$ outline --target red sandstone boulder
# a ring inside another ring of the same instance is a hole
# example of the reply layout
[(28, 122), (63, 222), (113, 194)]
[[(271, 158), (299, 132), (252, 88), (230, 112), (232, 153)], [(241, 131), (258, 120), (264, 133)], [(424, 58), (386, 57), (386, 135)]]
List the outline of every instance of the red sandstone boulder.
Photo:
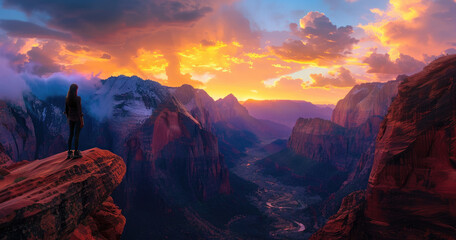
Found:
[[(126, 170), (125, 164), (121, 158), (108, 151), (95, 148), (82, 152), (83, 158), (72, 160), (65, 160), (67, 153), (61, 153), (45, 159), (27, 162), (10, 169), (10, 173), (0, 180), (0, 227), (1, 239), (63, 239), (67, 237), (90, 215), (98, 223), (102, 223), (97, 216), (110, 215), (103, 213), (108, 211), (116, 215), (120, 215), (112, 207), (103, 203), (122, 180)], [(121, 224), (114, 224), (119, 233)], [(103, 233), (105, 229), (99, 229)], [(107, 222), (116, 222), (111, 220)], [(88, 235), (87, 239), (91, 239)]]
[(97, 210), (97, 211), (88, 216), (84, 221), (82, 221), (70, 236), (69, 239), (72, 240), (84, 240), (88, 239), (103, 240), (116, 240), (120, 239), (125, 225), (126, 221), (125, 217), (121, 214), (121, 210), (114, 203), (112, 197), (108, 197), (108, 198)]
[(326, 225), (322, 228), (309, 239), (312, 240), (321, 239), (330, 240), (358, 239), (364, 239), (365, 237), (362, 230), (363, 213), (365, 201), (365, 193), (363, 190), (359, 190), (350, 194), (343, 199), (341, 206), (338, 212), (329, 219)]

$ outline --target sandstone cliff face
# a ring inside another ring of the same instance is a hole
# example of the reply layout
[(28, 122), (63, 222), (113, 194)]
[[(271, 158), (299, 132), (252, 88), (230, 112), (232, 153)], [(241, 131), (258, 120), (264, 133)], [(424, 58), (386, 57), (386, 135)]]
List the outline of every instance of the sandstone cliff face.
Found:
[[(149, 162), (150, 166), (150, 171), (148, 174), (152, 177), (157, 177), (161, 171), (166, 176), (172, 176), (176, 179), (181, 179), (180, 184), (185, 188), (190, 189), (190, 192), (200, 199), (210, 198), (221, 193), (228, 194), (230, 190), (228, 175), (228, 170), (225, 165), (222, 157), (219, 153), (217, 139), (209, 132), (203, 129), (198, 121), (192, 117), (180, 103), (173, 98), (170, 98), (158, 107), (154, 113), (141, 127), (137, 132), (133, 133), (128, 141), (133, 146), (129, 148), (128, 159), (135, 161), (144, 161)], [(130, 166), (134, 168), (134, 161)]]
[[(61, 153), (45, 159), (9, 165), (5, 168), (10, 172), (0, 181), (0, 225), (1, 239), (62, 239), (71, 237), (75, 230), (88, 218), (92, 218), (94, 223), (104, 230), (111, 228), (109, 216), (122, 219), (120, 211), (112, 211), (106, 215), (107, 204), (113, 203), (107, 198), (122, 180), (126, 169), (123, 160), (119, 157), (107, 151), (99, 149), (92, 149), (83, 152), (84, 157), (76, 160), (65, 160), (67, 153)], [(118, 239), (123, 229), (123, 225), (116, 223), (116, 237), (106, 237), (103, 239)], [(91, 233), (83, 232), (78, 234), (85, 237), (79, 239), (92, 239)], [(116, 207), (111, 205), (111, 209)]]
[(385, 122), (382, 126), (378, 136), (374, 164), (370, 175), (367, 196), (367, 207), (365, 213), (368, 225), (377, 238), (391, 238), (420, 237), (424, 236), (428, 238), (436, 237), (445, 238), (456, 236), (455, 222), (456, 222), (456, 95), (456, 56), (453, 55), (436, 60), (419, 73), (408, 78), (400, 85), (398, 97), (392, 104)]
[(0, 143), (3, 147), (6, 154), (14, 161), (27, 160), (33, 160), (35, 156), (36, 146), (35, 130), (31, 119), (24, 106), (20, 106), (2, 101), (0, 101)]
[(364, 217), (363, 212), (365, 205), (365, 194), (364, 190), (360, 190), (350, 194), (343, 199), (341, 206), (338, 212), (329, 219), (325, 226), (321, 228), (318, 232), (311, 236), (310, 240), (323, 239), (333, 240), (360, 239), (365, 239), (366, 237), (363, 231), (363, 225)]
[(137, 129), (131, 132), (125, 143), (127, 170), (126, 178), (113, 196), (123, 209), (127, 219), (133, 219), (137, 224), (126, 225), (125, 236), (129, 238), (139, 238), (143, 239), (158, 238), (179, 238), (182, 234), (186, 234), (191, 238), (205, 237), (210, 233), (199, 230), (209, 225), (198, 216), (198, 208), (194, 205), (201, 205), (201, 201), (205, 201), (231, 193), (228, 170), (222, 157), (219, 152), (217, 139), (213, 134), (202, 128), (198, 120), (193, 117), (178, 100), (171, 96), (159, 104), (152, 115)]
[(347, 159), (347, 153), (348, 139), (345, 137), (346, 133), (346, 129), (330, 121), (316, 118), (312, 119), (304, 119), (300, 118), (293, 129), (292, 134), (289, 140), (287, 147), (296, 153), (304, 156), (315, 161), (322, 162), (334, 165), (338, 165), (340, 169), (346, 168), (347, 164), (346, 157)]
[(397, 87), (405, 76), (401, 75), (395, 81), (391, 81), (384, 83), (375, 82), (373, 83), (364, 83), (353, 87), (351, 91), (347, 94), (345, 98), (339, 101), (336, 106), (331, 117), (332, 121), (342, 126), (350, 128), (359, 126), (365, 122), (372, 116), (378, 116), (382, 117), (386, 115), (389, 106), (392, 100), (397, 94)]
[(170, 88), (171, 93), (183, 104), (189, 113), (193, 116), (199, 121), (203, 128), (210, 130), (213, 129), (213, 124), (217, 122), (222, 121), (222, 117), (218, 110), (215, 102), (205, 91), (200, 89), (196, 89), (189, 85), (184, 84), (180, 87), (176, 88)]
[(372, 117), (357, 128), (345, 128), (328, 120), (316, 119), (298, 119), (290, 137), (287, 147), (295, 153), (318, 162), (323, 162), (334, 166), (341, 171), (347, 171), (352, 170), (361, 156), (370, 146), (375, 138), (378, 131), (381, 120), (379, 117)]
[[(456, 219), (456, 168), (455, 164), (456, 158), (456, 81), (456, 55), (441, 58), (433, 62), (421, 72), (407, 78), (399, 87), (398, 95), (391, 105), (387, 116), (380, 129), (376, 144), (375, 158), (369, 180), (363, 214), (358, 221), (353, 221), (353, 224), (339, 225), (330, 222), (322, 229), (333, 229), (333, 231), (345, 232), (349, 229), (358, 229), (363, 226), (361, 231), (366, 233), (365, 237), (359, 239), (455, 239), (456, 233), (454, 226)], [(334, 239), (325, 230), (317, 232), (315, 239)], [(341, 206), (340, 212), (350, 212), (350, 206)]]

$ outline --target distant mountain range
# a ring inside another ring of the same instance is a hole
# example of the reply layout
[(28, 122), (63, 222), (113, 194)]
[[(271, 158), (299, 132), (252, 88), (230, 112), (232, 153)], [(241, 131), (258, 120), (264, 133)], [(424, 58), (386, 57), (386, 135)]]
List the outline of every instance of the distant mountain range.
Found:
[(253, 117), (260, 119), (264, 119), (279, 123), (292, 128), (295, 124), (298, 118), (319, 118), (323, 119), (330, 120), (334, 106), (332, 105), (316, 105), (309, 102), (304, 101), (288, 100), (254, 100), (250, 99), (243, 102), (242, 104), (248, 111)]

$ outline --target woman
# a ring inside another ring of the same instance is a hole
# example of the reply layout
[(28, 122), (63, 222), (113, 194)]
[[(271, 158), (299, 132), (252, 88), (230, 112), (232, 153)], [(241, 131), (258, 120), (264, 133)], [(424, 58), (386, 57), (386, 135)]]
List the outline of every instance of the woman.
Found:
[[(84, 124), (82, 111), (81, 104), (81, 98), (77, 94), (78, 89), (78, 85), (72, 84), (69, 89), (66, 99), (65, 110), (65, 114), (68, 120), (70, 131), (68, 142), (68, 155), (67, 159), (74, 158), (78, 158), (82, 157), (82, 156), (78, 148), (79, 146), (79, 137), (80, 131)], [(75, 138), (75, 147), (74, 156), (71, 149), (73, 137)]]

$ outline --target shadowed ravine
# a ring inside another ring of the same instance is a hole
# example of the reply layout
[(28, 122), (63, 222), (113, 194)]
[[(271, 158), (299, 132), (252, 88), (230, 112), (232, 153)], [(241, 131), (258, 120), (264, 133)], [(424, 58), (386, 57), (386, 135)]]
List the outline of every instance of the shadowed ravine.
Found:
[(273, 238), (278, 239), (288, 238), (286, 239), (300, 239), (309, 237), (311, 233), (303, 233), (307, 227), (312, 226), (312, 221), (311, 217), (303, 213), (308, 207), (308, 205), (318, 202), (322, 199), (317, 195), (309, 195), (304, 187), (286, 185), (279, 182), (279, 180), (269, 175), (264, 175), (256, 162), (267, 156), (269, 154), (260, 151), (260, 147), (247, 150), (247, 156), (243, 157), (234, 167), (230, 169), (232, 173), (246, 180), (254, 183), (258, 186), (258, 190), (249, 198), (252, 204), (258, 208), (265, 215), (272, 219), (272, 226), (277, 229), (272, 231), (268, 234)]

